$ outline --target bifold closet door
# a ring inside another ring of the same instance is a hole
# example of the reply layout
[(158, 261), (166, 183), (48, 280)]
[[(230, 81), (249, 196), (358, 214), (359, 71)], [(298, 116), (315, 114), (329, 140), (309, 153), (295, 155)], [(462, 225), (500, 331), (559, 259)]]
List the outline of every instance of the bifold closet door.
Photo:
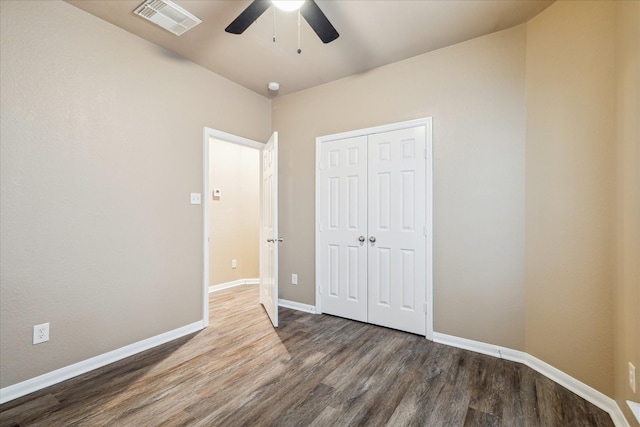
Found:
[(425, 153), (426, 143), (424, 127), (412, 128), (370, 135), (368, 142), (368, 269), (368, 322), (422, 335), (426, 333), (425, 301), (426, 287), (426, 220)]
[(321, 148), (320, 171), (321, 178), (319, 224), (321, 231), (320, 258), (321, 302), (322, 312), (365, 322), (367, 321), (367, 220), (367, 136), (362, 136), (323, 143)]
[(320, 270), (321, 312), (425, 335), (426, 325), (424, 306), (426, 290), (425, 181), (425, 135), (424, 126), (325, 142), (320, 147), (319, 225), (320, 229)]

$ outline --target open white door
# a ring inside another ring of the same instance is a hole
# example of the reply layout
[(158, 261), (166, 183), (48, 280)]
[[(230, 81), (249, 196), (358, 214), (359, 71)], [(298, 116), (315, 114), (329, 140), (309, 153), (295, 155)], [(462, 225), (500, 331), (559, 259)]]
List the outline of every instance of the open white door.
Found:
[(278, 184), (278, 135), (275, 131), (262, 150), (261, 175), (261, 216), (260, 249), (260, 301), (271, 320), (274, 327), (278, 327), (278, 244), (283, 241), (278, 236), (278, 218), (277, 214), (278, 202), (277, 196)]

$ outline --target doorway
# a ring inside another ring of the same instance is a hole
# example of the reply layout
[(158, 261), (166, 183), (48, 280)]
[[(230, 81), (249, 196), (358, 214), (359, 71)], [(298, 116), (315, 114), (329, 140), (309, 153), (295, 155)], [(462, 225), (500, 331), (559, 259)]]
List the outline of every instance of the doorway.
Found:
[[(224, 132), (209, 128), (204, 128), (203, 151), (203, 190), (204, 194), (203, 215), (203, 299), (202, 327), (209, 326), (209, 282), (211, 273), (210, 250), (211, 233), (210, 214), (210, 199), (220, 198), (224, 196), (220, 188), (211, 188), (210, 181), (210, 161), (211, 141), (236, 144), (259, 151), (259, 167), (260, 202), (258, 207), (260, 228), (258, 241), (259, 263), (260, 304), (262, 304), (274, 327), (278, 327), (278, 243), (284, 240), (278, 236), (277, 194), (278, 178), (278, 135), (275, 131), (266, 143), (262, 143)], [(234, 260), (230, 258), (232, 267)]]
[(209, 242), (210, 256), (209, 260), (210, 270), (209, 280), (210, 292), (216, 291), (244, 284), (259, 284), (260, 188), (260, 151), (254, 148), (210, 137), (209, 170), (209, 192), (202, 200), (209, 205)]
[[(258, 194), (257, 202), (252, 208), (254, 212), (260, 212), (259, 185), (260, 152), (265, 145), (259, 142), (210, 128), (204, 128), (203, 165), (203, 228), (204, 232), (203, 251), (203, 327), (209, 326), (209, 295), (210, 291), (247, 283), (247, 279), (252, 283), (259, 283), (259, 272), (252, 277), (233, 277), (244, 271), (256, 271), (253, 267), (245, 264), (232, 254), (228, 257), (212, 261), (212, 255), (215, 256), (218, 251), (212, 251), (212, 234), (221, 239), (220, 244), (224, 244), (225, 235), (221, 230), (214, 230), (214, 227), (222, 228), (224, 224), (212, 225), (212, 203), (222, 203), (235, 194), (224, 192), (224, 188), (212, 187), (212, 179), (218, 171), (212, 169), (216, 166), (211, 161), (211, 155), (216, 145), (224, 148), (227, 143), (227, 152), (243, 153), (244, 150), (256, 150), (256, 162), (254, 167), (258, 177), (255, 190)], [(256, 254), (259, 250), (259, 221), (256, 225), (254, 247)], [(212, 278), (216, 281), (220, 281), (219, 286), (210, 287)], [(238, 250), (248, 244), (243, 242), (233, 250)], [(238, 191), (238, 187), (228, 188), (230, 192)], [(220, 216), (230, 215), (229, 210)], [(251, 238), (247, 232), (247, 239)], [(214, 189), (219, 191), (214, 194)]]

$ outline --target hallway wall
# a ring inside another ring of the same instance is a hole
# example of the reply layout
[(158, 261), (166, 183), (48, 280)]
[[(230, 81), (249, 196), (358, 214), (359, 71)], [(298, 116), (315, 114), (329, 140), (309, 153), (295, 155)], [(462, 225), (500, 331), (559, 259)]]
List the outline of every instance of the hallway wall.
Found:
[[(241, 279), (259, 278), (260, 190), (260, 150), (211, 138), (209, 156), (209, 186), (210, 192), (206, 197), (210, 206), (209, 217), (210, 253), (210, 272), (209, 285), (213, 286)], [(213, 189), (221, 189), (221, 197), (212, 197)], [(233, 268), (231, 263), (235, 258), (238, 267)]]

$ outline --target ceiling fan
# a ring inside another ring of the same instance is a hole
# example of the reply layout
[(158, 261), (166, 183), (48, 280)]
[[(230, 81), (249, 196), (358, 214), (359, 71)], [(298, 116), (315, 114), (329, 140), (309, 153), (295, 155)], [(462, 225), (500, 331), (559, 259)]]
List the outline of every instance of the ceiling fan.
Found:
[(234, 34), (241, 34), (267, 10), (272, 4), (281, 3), (293, 6), (288, 10), (295, 10), (299, 8), (300, 13), (324, 44), (329, 43), (339, 37), (339, 34), (321, 10), (314, 0), (274, 2), (267, 0), (254, 0), (224, 31)]

